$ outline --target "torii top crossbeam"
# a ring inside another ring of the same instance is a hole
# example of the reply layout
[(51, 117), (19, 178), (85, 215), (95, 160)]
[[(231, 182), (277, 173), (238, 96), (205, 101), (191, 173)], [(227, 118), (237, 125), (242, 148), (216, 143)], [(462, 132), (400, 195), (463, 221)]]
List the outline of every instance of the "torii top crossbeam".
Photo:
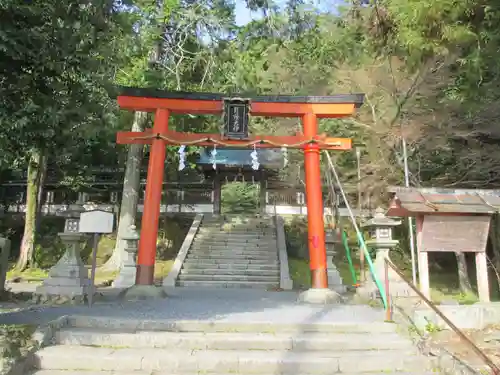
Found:
[[(140, 88), (122, 88), (118, 97), (118, 104), (123, 109), (138, 111), (155, 112), (154, 127), (143, 132), (118, 132), (117, 143), (124, 144), (151, 144), (137, 265), (136, 285), (152, 285), (156, 252), (156, 247), (166, 153), (166, 144), (206, 146), (275, 148), (286, 147), (303, 149), (305, 156), (305, 174), (310, 262), (313, 288), (323, 289), (327, 287), (327, 272), (320, 164), (320, 149), (337, 150), (347, 150), (351, 148), (351, 140), (346, 138), (331, 138), (318, 134), (318, 118), (335, 118), (351, 116), (357, 108), (363, 104), (364, 94), (323, 96), (260, 96), (243, 98), (239, 96), (207, 93), (172, 92)], [(168, 129), (169, 116), (176, 113), (183, 114), (223, 114), (226, 127), (225, 135), (213, 134), (176, 132)], [(294, 117), (302, 119), (303, 133), (292, 136), (249, 136), (248, 131), (248, 115), (272, 117)]]
[[(162, 132), (156, 132), (153, 128), (144, 132), (120, 132), (117, 136), (117, 144), (149, 144), (153, 138), (163, 139), (166, 144), (183, 144), (201, 146), (207, 146), (220, 145), (226, 147), (244, 147), (273, 148), (285, 146), (289, 148), (302, 148), (313, 141), (323, 149), (338, 150), (346, 150), (351, 149), (351, 140), (346, 138), (330, 138), (316, 134), (310, 136), (304, 128), (304, 135), (286, 136), (250, 136), (245, 138), (245, 142), (227, 139), (219, 134), (193, 133), (182, 133), (166, 129)], [(278, 117), (302, 117), (306, 115), (312, 115), (318, 118), (333, 118), (351, 116), (354, 112), (363, 102), (364, 95), (360, 94), (352, 95), (316, 96), (259, 96), (244, 99), (249, 102), (249, 114), (253, 116)], [(224, 101), (228, 96), (210, 93), (170, 92), (151, 89), (123, 88), (117, 102), (121, 108), (137, 111), (154, 112), (161, 110), (166, 110), (170, 113), (185, 114), (222, 114), (224, 110)]]

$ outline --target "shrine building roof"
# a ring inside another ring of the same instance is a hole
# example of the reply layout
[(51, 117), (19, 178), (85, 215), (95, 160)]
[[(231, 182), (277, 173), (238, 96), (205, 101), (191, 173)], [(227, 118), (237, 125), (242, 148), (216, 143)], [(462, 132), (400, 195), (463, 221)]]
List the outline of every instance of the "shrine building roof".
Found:
[[(250, 166), (252, 163), (251, 152), (254, 150), (245, 148), (239, 149), (235, 148), (227, 149), (222, 148), (217, 149), (216, 162), (218, 166), (235, 167), (239, 167)], [(283, 168), (284, 162), (281, 150), (275, 149), (260, 149), (257, 151), (258, 157), (258, 161), (264, 169), (278, 169)], [(197, 160), (197, 165), (213, 165), (213, 158), (211, 154), (213, 148), (209, 147), (204, 147), (201, 151)]]
[(468, 189), (419, 188), (393, 187), (387, 188), (391, 196), (391, 201), (387, 216), (411, 216), (415, 214), (441, 214), (445, 213), (468, 214), (492, 214), (500, 212), (500, 190)]

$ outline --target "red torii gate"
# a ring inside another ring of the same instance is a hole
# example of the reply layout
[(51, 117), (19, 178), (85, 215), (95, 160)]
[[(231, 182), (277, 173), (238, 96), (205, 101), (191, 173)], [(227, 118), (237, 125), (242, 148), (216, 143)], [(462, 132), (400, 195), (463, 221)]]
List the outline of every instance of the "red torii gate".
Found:
[[(283, 147), (304, 149), (305, 158), (305, 174), (309, 248), (312, 288), (322, 289), (328, 287), (320, 164), (320, 149), (335, 150), (351, 150), (351, 139), (343, 138), (328, 138), (323, 135), (318, 135), (318, 118), (335, 118), (351, 116), (363, 103), (364, 94), (324, 96), (260, 96), (246, 99), (206, 93), (170, 92), (160, 90), (124, 87), (118, 97), (118, 103), (121, 108), (134, 111), (155, 112), (154, 127), (143, 132), (117, 132), (117, 144), (151, 144), (137, 262), (136, 285), (153, 285), (156, 248), (166, 153), (166, 145), (184, 145), (236, 147), (277, 148)], [(168, 129), (169, 116), (173, 113), (182, 114), (223, 114), (228, 124), (233, 120), (235, 128), (229, 131), (227, 136), (215, 134), (177, 132)], [(280, 117), (297, 117), (302, 119), (304, 133), (293, 136), (248, 136), (248, 114), (255, 116)], [(234, 110), (234, 115), (229, 113)]]

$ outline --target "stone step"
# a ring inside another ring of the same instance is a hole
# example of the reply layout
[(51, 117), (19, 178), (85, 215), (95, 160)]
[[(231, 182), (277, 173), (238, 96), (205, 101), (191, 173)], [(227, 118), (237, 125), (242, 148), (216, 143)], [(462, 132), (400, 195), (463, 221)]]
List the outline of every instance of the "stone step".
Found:
[(226, 238), (220, 237), (222, 238), (206, 237), (196, 237), (192, 243), (205, 243), (219, 245), (217, 244), (223, 245), (227, 245), (246, 246), (250, 245), (259, 246), (265, 245), (267, 246), (272, 245), (276, 246), (276, 238), (256, 238), (241, 240), (230, 238)]
[(207, 238), (196, 238), (193, 242), (194, 244), (199, 243), (211, 245), (234, 246), (250, 246), (248, 245), (257, 246), (268, 246), (272, 245), (276, 246), (276, 238), (264, 238), (262, 239), (256, 238), (245, 240), (230, 239), (206, 237)]
[(217, 246), (209, 245), (199, 242), (192, 244), (191, 249), (198, 250), (205, 249), (210, 250), (210, 249), (230, 252), (234, 251), (250, 253), (254, 252), (255, 253), (262, 253), (277, 252), (276, 244), (267, 246), (267, 247), (251, 245), (246, 244), (242, 245), (226, 246), (228, 245)]
[(215, 246), (200, 244), (196, 244), (191, 247), (190, 250), (191, 253), (202, 252), (206, 252), (208, 253), (216, 251), (225, 254), (238, 254), (246, 255), (244, 254), (252, 255), (256, 255), (277, 254), (277, 250), (276, 246), (261, 247), (253, 246), (240, 246), (236, 245), (232, 246)]
[(274, 232), (276, 228), (274, 225), (267, 224), (261, 225), (263, 224), (251, 224), (237, 225), (225, 223), (224, 224), (218, 223), (202, 223), (198, 230), (212, 230), (229, 232), (242, 233), (246, 233), (259, 231), (266, 232)]
[(269, 373), (274, 374), (290, 373), (301, 374), (331, 374), (335, 372), (355, 372), (359, 373), (381, 371), (423, 371), (422, 357), (418, 356), (416, 350), (370, 351), (343, 352), (343, 351), (290, 353), (282, 351), (255, 350), (251, 351), (225, 350), (188, 350), (178, 349), (166, 350), (159, 348), (114, 348), (75, 346), (66, 345), (44, 347), (36, 353), (36, 361), (39, 369), (51, 370), (150, 371), (163, 371), (167, 369), (172, 373), (209, 373), (220, 374), (221, 372), (243, 374)]
[(254, 276), (279, 276), (280, 272), (278, 268), (273, 269), (269, 270), (255, 269), (231, 269), (209, 268), (184, 268), (184, 266), (181, 270), (181, 274), (188, 275), (231, 275)]
[(203, 223), (229, 224), (241, 226), (246, 225), (273, 225), (275, 221), (271, 218), (243, 218), (245, 219), (230, 217), (224, 218), (204, 218), (202, 222)]
[(227, 236), (243, 237), (260, 236), (276, 236), (276, 230), (274, 229), (265, 230), (256, 228), (252, 229), (244, 230), (225, 230), (222, 228), (201, 228), (197, 230), (197, 234), (208, 236), (214, 235)]
[[(125, 371), (126, 372), (121, 371), (117, 373), (113, 371), (97, 371), (99, 370), (91, 371), (67, 370), (38, 370), (30, 375), (172, 375), (179, 375), (168, 370), (160, 371), (156, 371), (153, 373), (149, 371), (135, 371), (131, 372)], [(437, 373), (434, 371), (430, 372), (390, 372), (390, 375), (434, 375)], [(366, 375), (386, 375), (389, 373), (385, 372), (373, 372)], [(184, 373), (181, 375), (200, 375), (200, 372), (191, 372), (189, 373)], [(341, 375), (358, 375), (362, 374), (357, 372), (355, 373), (344, 373)], [(282, 375), (296, 375), (296, 372), (291, 372), (279, 374)], [(217, 375), (234, 375), (234, 373), (230, 374), (225, 374), (217, 373)], [(261, 375), (276, 375), (274, 374), (258, 374)]]
[[(100, 371), (96, 370), (92, 371), (68, 370), (37, 370), (29, 375), (118, 375), (115, 371)], [(152, 371), (120, 371), (119, 375), (152, 375)], [(170, 374), (170, 372), (155, 372), (155, 375), (166, 375)]]
[(377, 334), (382, 333), (397, 333), (397, 325), (392, 323), (378, 322), (347, 323), (343, 322), (333, 323), (317, 323), (309, 321), (301, 323), (277, 323), (257, 321), (221, 321), (199, 320), (148, 320), (143, 318), (76, 315), (71, 315), (67, 317), (68, 328), (107, 329), (137, 331), (182, 332), (227, 332), (234, 333), (238, 332), (265, 333), (285, 333), (297, 335), (308, 333), (328, 334), (355, 333)]
[(132, 331), (78, 328), (68, 328), (56, 332), (55, 343), (61, 345), (105, 346), (121, 348), (161, 348), (195, 350), (235, 350), (304, 351), (330, 351), (334, 350), (342, 351), (375, 350), (412, 349), (412, 342), (400, 336), (396, 333), (388, 334), (376, 333), (367, 337), (364, 333), (351, 333), (329, 334), (307, 333), (296, 335), (285, 333), (241, 333), (219, 332), (212, 333), (196, 332), (180, 332)]
[(242, 274), (235, 275), (221, 274), (211, 275), (201, 274), (185, 273), (181, 272), (178, 278), (179, 281), (206, 281), (229, 282), (265, 282), (270, 284), (279, 283), (280, 281), (279, 276), (273, 275), (240, 275)]
[(250, 282), (246, 281), (233, 281), (229, 282), (223, 281), (216, 281), (212, 280), (208, 281), (190, 280), (177, 280), (177, 285), (181, 287), (211, 288), (231, 288), (254, 289), (267, 289), (273, 287), (278, 287), (279, 282), (273, 283), (258, 281), (254, 281)]
[(218, 271), (224, 272), (224, 270), (233, 271), (241, 270), (256, 271), (273, 271), (279, 272), (279, 266), (277, 262), (274, 264), (257, 264), (245, 262), (227, 263), (194, 262), (189, 262), (186, 260), (183, 265), (183, 269), (195, 270), (200, 269), (212, 269)]
[(277, 244), (276, 241), (259, 241), (245, 242), (223, 241), (215, 241), (207, 239), (202, 240), (195, 240), (191, 245), (194, 247), (207, 247), (211, 248), (218, 247), (228, 247), (246, 249), (261, 249), (276, 248)]
[(240, 237), (242, 238), (258, 236), (276, 236), (276, 230), (268, 230), (264, 231), (260, 230), (244, 231), (232, 231), (216, 230), (210, 229), (208, 230), (204, 228), (200, 228), (197, 233), (205, 236), (209, 235), (228, 236)]
[(217, 255), (219, 254), (209, 254), (207, 255), (203, 254), (199, 254), (195, 253), (188, 253), (187, 259), (204, 259), (223, 260), (227, 260), (230, 264), (230, 260), (248, 260), (271, 261), (276, 261), (278, 256), (275, 254), (270, 253), (266, 255), (253, 255), (225, 254)]
[(278, 258), (278, 255), (275, 249), (274, 251), (271, 250), (264, 251), (246, 250), (224, 249), (206, 249), (200, 248), (198, 249), (191, 249), (189, 254), (196, 255), (207, 256), (214, 255), (227, 257), (231, 258), (232, 255), (247, 256), (252, 256), (263, 257), (267, 259), (269, 257), (273, 257)]
[(228, 259), (224, 258), (219, 259), (207, 258), (187, 258), (184, 263), (183, 266), (191, 267), (193, 265), (198, 268), (204, 266), (211, 268), (220, 267), (218, 266), (224, 267), (229, 264), (230, 265), (240, 267), (249, 267), (247, 268), (256, 267), (279, 267), (278, 260), (270, 261), (266, 259), (262, 260), (254, 260)]

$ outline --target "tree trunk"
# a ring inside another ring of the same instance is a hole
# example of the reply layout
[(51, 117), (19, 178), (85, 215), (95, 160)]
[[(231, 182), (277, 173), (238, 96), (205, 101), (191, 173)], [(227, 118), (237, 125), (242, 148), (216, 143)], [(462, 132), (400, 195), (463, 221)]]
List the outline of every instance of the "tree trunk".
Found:
[(472, 288), (468, 271), (465, 253), (461, 252), (456, 252), (455, 255), (456, 255), (458, 271), (459, 288), (462, 293), (467, 294), (472, 292)]
[[(100, 269), (107, 271), (116, 271), (120, 268), (125, 258), (125, 247), (126, 241), (121, 239), (131, 225), (135, 225), (140, 185), (140, 169), (143, 156), (144, 145), (131, 144), (129, 148), (125, 171), (121, 204), (120, 209), (117, 233), (117, 238), (115, 247), (111, 257)], [(135, 112), (134, 118), (132, 126), (132, 131), (143, 131), (147, 121), (148, 117), (147, 113), (143, 112)]]
[(37, 223), (39, 219), (38, 213), (41, 205), (43, 193), (43, 183), (45, 178), (47, 165), (47, 157), (38, 149), (34, 149), (31, 154), (28, 162), (26, 202), (25, 221), (24, 231), (18, 260), (15, 268), (22, 271), (32, 265), (33, 261)]

